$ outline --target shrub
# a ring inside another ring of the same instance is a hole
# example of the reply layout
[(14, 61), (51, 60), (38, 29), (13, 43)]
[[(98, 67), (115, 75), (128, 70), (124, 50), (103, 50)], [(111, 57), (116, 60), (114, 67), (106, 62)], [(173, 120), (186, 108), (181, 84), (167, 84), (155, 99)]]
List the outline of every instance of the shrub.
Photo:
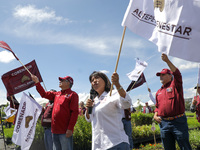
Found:
[(91, 149), (91, 145), (92, 135), (91, 123), (86, 121), (84, 116), (79, 116), (76, 124), (74, 128), (73, 139), (74, 145), (74, 149), (79, 150), (84, 150)]
[[(147, 126), (149, 125), (135, 126), (133, 124), (132, 129), (132, 133), (133, 139), (142, 138), (152, 136), (154, 135), (154, 133), (151, 129), (152, 125)], [(155, 134), (155, 135), (159, 135), (160, 133), (160, 129), (158, 125), (154, 126), (156, 127)]]
[(132, 121), (133, 125), (135, 123), (136, 126), (147, 125), (153, 124), (152, 123), (152, 119), (154, 115), (154, 113), (150, 113), (146, 114), (139, 112), (137, 113), (132, 113), (131, 116)]

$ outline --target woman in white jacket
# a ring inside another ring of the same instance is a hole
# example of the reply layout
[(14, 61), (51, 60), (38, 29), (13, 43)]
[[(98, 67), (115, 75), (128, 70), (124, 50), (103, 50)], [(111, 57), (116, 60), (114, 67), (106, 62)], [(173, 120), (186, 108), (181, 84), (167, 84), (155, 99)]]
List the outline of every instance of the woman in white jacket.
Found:
[(108, 78), (104, 73), (95, 71), (91, 74), (89, 78), (92, 88), (97, 92), (97, 96), (93, 99), (95, 100), (88, 99), (86, 103), (86, 107), (92, 107), (92, 112), (90, 115), (87, 108), (85, 115), (86, 120), (92, 123), (92, 149), (95, 150), (129, 150), (129, 146), (128, 137), (125, 132), (124, 129), (122, 121), (122, 110), (125, 109), (130, 108), (131, 104), (131, 99), (129, 96), (121, 86), (119, 82), (119, 77), (117, 73), (113, 73), (112, 77), (111, 78), (112, 83), (114, 84), (117, 90), (113, 90), (111, 97), (110, 94), (110, 89), (111, 85), (109, 80)]

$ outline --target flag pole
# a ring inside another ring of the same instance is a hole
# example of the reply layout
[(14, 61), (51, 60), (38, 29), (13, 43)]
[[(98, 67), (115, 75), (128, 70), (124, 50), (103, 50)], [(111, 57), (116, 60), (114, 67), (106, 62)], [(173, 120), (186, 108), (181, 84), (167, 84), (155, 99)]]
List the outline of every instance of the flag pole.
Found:
[[(126, 26), (124, 26), (123, 34), (122, 37), (119, 51), (117, 60), (115, 68), (115, 71), (113, 72), (117, 72), (117, 69), (119, 61), (120, 56), (123, 43), (125, 33), (126, 29)], [(112, 82), (110, 92), (110, 97), (112, 94), (113, 84)]]
[(146, 82), (147, 87), (149, 90), (149, 87), (147, 83), (147, 80)]
[(198, 64), (198, 71), (197, 84), (196, 96), (197, 98), (198, 92), (198, 88), (200, 75), (200, 64)]
[(11, 98), (12, 103), (15, 110), (15, 108), (13, 96), (10, 96)]
[(135, 81), (135, 82), (130, 89), (128, 93), (129, 94), (131, 90), (135, 85), (137, 81)]
[(28, 72), (31, 76), (32, 74), (22, 62), (18, 59), (18, 60), (21, 64)]
[[(32, 74), (24, 64), (18, 59), (18, 60), (21, 64), (28, 72), (31, 76)], [(47, 91), (46, 87), (43, 80), (43, 84), (46, 91)]]

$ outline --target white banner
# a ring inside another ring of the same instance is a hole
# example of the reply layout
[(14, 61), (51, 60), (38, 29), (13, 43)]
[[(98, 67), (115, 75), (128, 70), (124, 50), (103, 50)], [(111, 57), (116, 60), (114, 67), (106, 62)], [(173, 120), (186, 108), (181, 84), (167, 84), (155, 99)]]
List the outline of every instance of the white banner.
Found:
[(16, 120), (12, 138), (13, 143), (17, 144), (15, 145), (20, 145), (22, 150), (28, 150), (30, 147), (34, 138), (35, 133), (35, 129), (38, 118), (42, 110), (42, 106), (41, 106), (33, 99), (29, 96), (27, 94), (23, 93), (18, 111), (17, 118)]
[(4, 110), (4, 111), (6, 115), (6, 119), (9, 119), (7, 118), (11, 117), (16, 114), (17, 110), (17, 109), (12, 108), (8, 105)]
[(148, 64), (144, 61), (139, 60), (139, 58), (136, 59), (136, 64), (135, 69), (131, 72), (126, 75), (128, 76), (130, 80), (137, 81), (140, 76), (143, 72), (145, 68), (146, 68)]
[(122, 26), (126, 26), (133, 32), (155, 43), (158, 47), (158, 51), (166, 54), (172, 56), (187, 60), (196, 62), (200, 62), (200, 55), (199, 51), (200, 43), (200, 21), (199, 17), (200, 11), (200, 0), (139, 0), (130, 0), (129, 4), (125, 13), (124, 18), (122, 22)]

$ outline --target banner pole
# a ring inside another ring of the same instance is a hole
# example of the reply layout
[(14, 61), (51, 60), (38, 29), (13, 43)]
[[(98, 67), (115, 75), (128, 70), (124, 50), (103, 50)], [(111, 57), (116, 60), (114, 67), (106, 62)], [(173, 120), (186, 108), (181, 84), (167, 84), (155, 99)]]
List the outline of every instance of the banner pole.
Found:
[[(119, 51), (117, 60), (115, 68), (115, 71), (113, 72), (117, 72), (117, 69), (119, 61), (120, 56), (123, 43), (125, 33), (126, 29), (126, 26), (124, 26), (123, 34), (122, 37)], [(110, 97), (112, 94), (113, 84), (112, 82), (110, 92)]]
[(11, 98), (12, 103), (15, 110), (15, 108), (13, 96), (10, 96)]
[(28, 72), (31, 76), (32, 74), (31, 73), (23, 63), (19, 60), (18, 60), (22, 65)]
[(130, 89), (128, 93), (129, 94), (132, 89), (135, 85), (137, 81), (136, 80)]
[[(24, 64), (18, 59), (18, 60), (22, 65), (28, 72), (31, 76), (32, 74)], [(46, 91), (47, 91), (46, 87), (44, 83), (44, 82), (43, 80), (43, 84)]]
[(198, 71), (197, 84), (196, 96), (197, 98), (198, 92), (198, 88), (200, 75), (200, 64), (198, 64)]
[(47, 91), (47, 89), (44, 83), (44, 82), (43, 80), (43, 85), (46, 91)]

